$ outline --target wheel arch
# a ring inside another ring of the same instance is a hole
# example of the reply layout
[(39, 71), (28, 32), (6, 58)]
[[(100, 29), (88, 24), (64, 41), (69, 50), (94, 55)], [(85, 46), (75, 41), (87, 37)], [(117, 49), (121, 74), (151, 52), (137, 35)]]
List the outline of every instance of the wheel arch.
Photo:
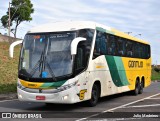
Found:
[[(96, 80), (93, 84), (93, 85), (96, 84), (99, 88), (99, 92), (100, 90), (99, 95), (101, 98), (101, 91), (102, 93), (101, 88), (101, 82), (98, 80)], [(93, 86), (92, 85), (92, 87), (93, 87)]]
[(93, 83), (91, 85), (89, 92), (89, 100), (91, 98), (91, 94), (92, 90), (94, 84), (98, 85), (99, 89), (100, 93), (99, 91), (100, 95), (101, 96), (102, 89), (101, 91), (102, 87), (101, 89), (101, 84), (100, 80), (97, 80), (93, 81)]
[(135, 82), (135, 86), (138, 81), (140, 83), (141, 80), (139, 76), (137, 76)]

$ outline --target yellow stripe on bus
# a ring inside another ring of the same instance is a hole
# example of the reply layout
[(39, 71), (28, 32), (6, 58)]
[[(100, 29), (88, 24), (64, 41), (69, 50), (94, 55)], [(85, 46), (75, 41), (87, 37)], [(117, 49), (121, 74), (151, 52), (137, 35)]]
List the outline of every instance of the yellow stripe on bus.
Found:
[(22, 80), (20, 80), (21, 83), (24, 87), (37, 89), (41, 88), (41, 86), (45, 83), (41, 83), (37, 82), (39, 83), (35, 82), (30, 82)]
[(96, 68), (105, 68), (105, 66), (96, 66)]

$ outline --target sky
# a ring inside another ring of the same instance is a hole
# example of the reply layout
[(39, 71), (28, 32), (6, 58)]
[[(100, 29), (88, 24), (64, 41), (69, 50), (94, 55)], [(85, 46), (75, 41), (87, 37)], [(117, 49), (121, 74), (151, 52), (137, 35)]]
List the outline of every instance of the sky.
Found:
[[(24, 38), (24, 36), (32, 27), (37, 26), (42, 24), (51, 23), (59, 21), (74, 20), (85, 20), (94, 21), (111, 27), (119, 30), (123, 32), (133, 32), (130, 34), (146, 41), (150, 43), (151, 45), (152, 64), (160, 64), (160, 9), (159, 11), (160, 1), (158, 0), (31, 0), (35, 10), (35, 12), (31, 15), (33, 19), (31, 22), (25, 22), (21, 23), (18, 29), (17, 36), (17, 37), (22, 38)], [(6, 13), (8, 6), (8, 2), (12, 0), (0, 0), (0, 18)], [(0, 27), (0, 32), (3, 34), (7, 33), (7, 30), (3, 29)], [(1, 22), (0, 25), (1, 26)]]

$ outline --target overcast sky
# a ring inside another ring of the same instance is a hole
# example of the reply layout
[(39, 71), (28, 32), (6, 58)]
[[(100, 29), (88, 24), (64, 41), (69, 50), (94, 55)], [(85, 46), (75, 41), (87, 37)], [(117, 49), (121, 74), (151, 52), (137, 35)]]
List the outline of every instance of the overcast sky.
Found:
[[(88, 20), (97, 22), (117, 29), (124, 32), (132, 32), (132, 34), (130, 35), (136, 36), (134, 35), (142, 34), (141, 36), (137, 36), (138, 38), (143, 39), (151, 44), (152, 52), (152, 64), (160, 64), (160, 8), (159, 10), (160, 5), (160, 1), (158, 0), (31, 0), (34, 6), (35, 11), (33, 15), (32, 14), (33, 20), (33, 21), (20, 24), (17, 35), (19, 38), (23, 38), (26, 32), (31, 28), (38, 25), (48, 23), (59, 21), (70, 20)], [(6, 13), (8, 6), (8, 2), (12, 0), (0, 0), (0, 17)], [(4, 29), (0, 29), (1, 34), (8, 33)]]

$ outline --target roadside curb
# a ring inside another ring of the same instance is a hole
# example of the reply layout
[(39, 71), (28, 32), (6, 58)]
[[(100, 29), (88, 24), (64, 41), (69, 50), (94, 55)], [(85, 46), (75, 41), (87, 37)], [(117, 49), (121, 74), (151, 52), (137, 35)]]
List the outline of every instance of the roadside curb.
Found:
[(153, 80), (155, 81), (151, 81), (154, 82), (160, 82), (160, 80)]
[(7, 94), (0, 94), (0, 101), (4, 100), (8, 100), (17, 99), (17, 93), (9, 93)]

